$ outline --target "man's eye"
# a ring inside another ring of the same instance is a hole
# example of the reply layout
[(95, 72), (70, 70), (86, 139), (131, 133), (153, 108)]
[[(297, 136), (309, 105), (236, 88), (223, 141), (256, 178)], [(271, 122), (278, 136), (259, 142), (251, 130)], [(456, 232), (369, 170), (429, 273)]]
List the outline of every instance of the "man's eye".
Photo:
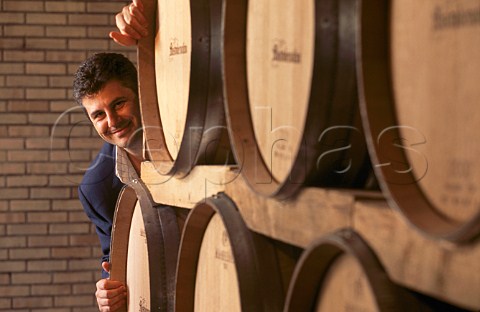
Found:
[(93, 118), (94, 120), (99, 119), (105, 114), (103, 112), (99, 112), (99, 113), (94, 114)]
[(118, 108), (122, 107), (126, 102), (127, 101), (120, 101), (116, 103), (115, 102), (115, 107)]

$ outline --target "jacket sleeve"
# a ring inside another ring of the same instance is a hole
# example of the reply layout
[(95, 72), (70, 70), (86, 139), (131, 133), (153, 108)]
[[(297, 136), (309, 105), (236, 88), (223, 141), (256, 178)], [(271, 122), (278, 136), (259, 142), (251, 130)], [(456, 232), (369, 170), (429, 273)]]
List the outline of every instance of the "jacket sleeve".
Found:
[[(83, 187), (80, 185), (78, 189), (79, 198), (82, 204), (84, 211), (95, 226), (96, 232), (99, 238), (102, 254), (101, 262), (109, 261), (110, 246), (111, 236), (111, 221), (105, 216), (105, 212), (109, 210), (101, 206), (106, 202), (101, 202), (96, 204), (96, 208), (89, 199), (88, 192), (89, 192), (88, 188)], [(108, 278), (108, 273), (102, 269), (102, 278)]]

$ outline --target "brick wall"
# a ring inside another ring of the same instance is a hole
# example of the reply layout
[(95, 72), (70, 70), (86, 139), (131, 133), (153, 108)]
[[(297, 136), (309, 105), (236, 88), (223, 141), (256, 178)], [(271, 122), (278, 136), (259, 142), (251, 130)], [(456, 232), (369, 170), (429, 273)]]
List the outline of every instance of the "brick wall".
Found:
[(108, 31), (114, 28), (114, 14), (128, 1), (84, 1), (0, 0), (0, 311), (97, 311), (94, 295), (95, 282), (100, 276), (100, 251), (97, 237), (77, 198), (77, 185), (81, 179), (84, 171), (101, 145), (101, 141), (72, 100), (72, 76), (81, 61), (93, 52), (102, 51), (115, 51), (123, 53), (133, 60), (136, 56), (135, 50), (120, 47), (108, 38)]

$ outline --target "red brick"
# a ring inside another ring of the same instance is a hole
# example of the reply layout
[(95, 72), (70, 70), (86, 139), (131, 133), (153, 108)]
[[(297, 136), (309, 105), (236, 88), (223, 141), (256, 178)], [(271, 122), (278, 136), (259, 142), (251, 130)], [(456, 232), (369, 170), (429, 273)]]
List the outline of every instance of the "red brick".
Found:
[(15, 161), (19, 162), (23, 161), (27, 162), (42, 161), (46, 161), (49, 159), (49, 155), (48, 151), (30, 151), (25, 150), (21, 151), (8, 151), (8, 160), (11, 161)]
[(43, 224), (34, 224), (36, 225), (28, 224), (18, 224), (14, 225), (7, 225), (7, 234), (10, 235), (30, 235), (43, 234), (47, 234), (47, 225)]
[(85, 234), (89, 232), (89, 224), (85, 223), (80, 223), (82, 224), (51, 224), (49, 228), (50, 234)]
[(85, 113), (79, 105), (77, 110), (75, 110), (79, 113), (74, 113), (70, 114), (70, 122), (74, 124), (81, 123), (84, 125), (88, 125), (92, 128), (92, 124), (88, 118)]
[(46, 211), (50, 210), (50, 201), (48, 200), (14, 200), (10, 202), (11, 210), (14, 211)]
[(13, 50), (5, 50), (4, 53), (4, 57), (5, 61), (24, 61), (33, 62), (37, 61), (42, 62), (40, 61), (45, 61), (45, 52), (43, 51), (35, 51)]
[(92, 305), (94, 298), (94, 297), (90, 295), (88, 296), (81, 296), (77, 295), (75, 296), (56, 296), (55, 299), (55, 306), (88, 306)]
[(0, 294), (2, 294), (2, 297), (12, 297), (27, 296), (30, 294), (29, 287), (27, 286), (0, 286)]
[[(65, 151), (54, 151), (50, 152), (50, 160), (53, 161), (61, 162), (80, 161), (90, 161), (90, 155), (89, 151), (81, 150), (67, 150)], [(53, 177), (52, 178), (56, 179), (59, 177)], [(75, 176), (73, 180), (77, 180)]]
[(28, 271), (33, 272), (37, 272), (42, 271), (46, 272), (61, 271), (65, 271), (67, 268), (67, 261), (65, 260), (31, 260), (33, 261), (28, 261), (27, 267)]
[[(69, 114), (76, 111), (77, 109), (83, 113), (83, 111), (75, 101), (71, 100), (55, 100), (50, 102), (50, 110), (57, 112), (64, 112), (67, 114)], [(67, 75), (68, 76), (53, 76), (49, 78), (50, 85), (55, 86), (60, 86), (69, 82), (72, 86), (72, 77)]]
[(47, 188), (35, 188), (31, 189), (30, 196), (33, 199), (63, 199), (70, 198), (70, 189), (68, 188), (63, 188), (55, 187), (57, 188), (49, 187)]
[(46, 30), (47, 36), (48, 37), (54, 37), (75, 38), (82, 38), (86, 37), (87, 33), (86, 27), (82, 26), (67, 26), (61, 25), (63, 26), (48, 26)]
[(49, 137), (48, 139), (44, 138), (34, 138), (30, 139), (26, 139), (26, 148), (29, 149), (40, 149), (49, 150), (60, 149), (64, 149), (67, 147), (67, 143), (65, 139), (61, 139), (55, 138), (52, 141)]
[(9, 1), (5, 0), (3, 9), (6, 11), (18, 11), (22, 12), (35, 11), (43, 11), (43, 3), (40, 1), (31, 1), (13, 0)]
[[(24, 140), (22, 139), (16, 138), (12, 139), (2, 138), (0, 140), (0, 149), (23, 149), (24, 144)], [(7, 115), (15, 115), (13, 114), (4, 114)]]
[(15, 174), (24, 174), (25, 172), (25, 164), (21, 163), (0, 163), (0, 175)]
[(60, 295), (67, 295), (72, 293), (71, 289), (72, 288), (62, 284), (60, 285), (36, 285), (32, 286), (32, 290), (31, 291), (33, 296), (46, 295), (50, 295), (55, 294), (55, 296)]
[(22, 101), (9, 101), (8, 106), (8, 110), (11, 112), (44, 112), (48, 111), (48, 101), (36, 101), (32, 100), (24, 101), (26, 100)]
[(110, 40), (104, 39), (70, 39), (68, 43), (68, 48), (72, 50), (86, 50), (94, 48), (97, 50), (107, 50), (108, 48), (108, 41)]
[[(95, 131), (92, 125), (87, 121), (81, 123), (71, 124), (65, 126), (61, 125), (56, 125), (54, 129), (52, 129), (52, 138), (65, 138), (80, 137), (84, 138), (87, 137), (91, 137), (92, 131)], [(61, 121), (65, 121), (63, 118)]]
[(51, 176), (49, 179), (49, 185), (52, 186), (73, 186), (75, 187), (79, 185), (83, 177), (83, 175), (64, 175), (60, 176)]
[(17, 176), (7, 177), (7, 186), (10, 187), (22, 187), (37, 186), (35, 187), (43, 186), (47, 186), (48, 182), (48, 177), (46, 176), (36, 176), (31, 175), (27, 176)]
[[(82, 283), (84, 284), (79, 283), (75, 283), (73, 286), (73, 294), (88, 294), (90, 295), (95, 293), (96, 289), (95, 285), (94, 285), (91, 283)], [(99, 263), (97, 259), (97, 266), (96, 270), (99, 270)]]
[[(23, 114), (3, 113), (1, 114), (0, 115), (0, 124), (4, 124), (2, 125), (9, 124), (26, 124), (27, 122), (27, 115)], [(0, 144), (0, 149), (2, 149), (6, 147), (1, 148), (3, 147)]]
[(13, 273), (11, 278), (12, 280), (12, 284), (40, 284), (51, 283), (52, 279), (52, 277), (50, 273), (25, 273), (21, 272), (23, 273)]
[(66, 247), (58, 248), (60, 247), (55, 247), (53, 248), (52, 249), (52, 258), (64, 258), (73, 259), (86, 258), (90, 258), (91, 256), (91, 249), (88, 247)]
[(0, 309), (11, 309), (12, 305), (11, 303), (11, 299), (9, 298), (6, 299), (0, 298)]
[(28, 189), (26, 188), (13, 188), (9, 189), (0, 189), (0, 200), (3, 199), (24, 199), (28, 198)]
[(8, 129), (8, 133), (10, 137), (48, 137), (50, 134), (50, 130), (48, 126), (10, 126)]
[(77, 199), (72, 199), (70, 200), (54, 200), (52, 209), (58, 211), (58, 210), (65, 211), (69, 211), (82, 210), (81, 202)]
[(7, 77), (6, 81), (6, 85), (16, 87), (20, 86), (27, 87), (46, 87), (48, 84), (48, 80), (46, 76), (24, 75), (17, 75), (13, 76), (14, 75)]
[(80, 270), (98, 270), (102, 267), (101, 266), (98, 259), (94, 258), (96, 259), (91, 259), (73, 260), (69, 260), (69, 270), (75, 271)]
[(2, 22), (2, 24), (23, 24), (25, 20), (25, 15), (22, 13), (0, 13), (0, 19)]
[(21, 272), (25, 271), (26, 267), (26, 265), (25, 261), (2, 261), (0, 267), (0, 272)]
[(28, 239), (28, 246), (35, 247), (48, 247), (63, 246), (67, 246), (70, 244), (68, 243), (69, 239), (67, 235), (49, 235), (47, 236), (29, 236)]
[(72, 281), (79, 282), (86, 282), (90, 281), (95, 282), (95, 281), (91, 272), (74, 272), (62, 273), (58, 272), (60, 273), (54, 273), (53, 280), (54, 283), (71, 283)]
[(68, 17), (68, 24), (73, 25), (107, 25), (109, 24), (108, 15), (104, 14), (69, 14)]
[(17, 248), (13, 249), (9, 249), (9, 255), (10, 259), (15, 260), (19, 260), (23, 259), (27, 260), (36, 259), (49, 258), (50, 256), (50, 249), (48, 248)]
[(34, 308), (47, 307), (51, 307), (53, 302), (53, 298), (51, 297), (27, 297), (23, 298), (14, 298), (13, 301), (13, 308)]
[(82, 211), (78, 212), (69, 212), (69, 216), (68, 218), (69, 222), (89, 222), (89, 220), (85, 213)]
[(9, 63), (3, 62), (1, 63), (0, 64), (0, 74), (21, 74), (25, 73), (25, 68), (24, 64), (18, 63)]
[(122, 2), (114, 2), (102, 1), (104, 2), (87, 3), (87, 12), (100, 13), (115, 13), (120, 12), (123, 7), (126, 4)]
[(70, 148), (77, 149), (92, 149), (90, 148), (96, 149), (100, 149), (103, 144), (103, 140), (99, 138), (72, 138), (69, 140), (69, 144)]
[(29, 74), (45, 74), (50, 75), (57, 74), (64, 75), (66, 72), (66, 68), (65, 64), (45, 63), (27, 63), (26, 66), (26, 73)]
[(26, 98), (36, 100), (41, 99), (66, 99), (66, 90), (63, 88), (28, 88), (26, 91)]
[(88, 26), (87, 33), (89, 38), (104, 38), (108, 35), (110, 31), (118, 31), (118, 29), (114, 26), (90, 26), (89, 28)]
[(29, 38), (27, 37), (25, 41), (25, 47), (28, 49), (40, 49), (51, 50), (66, 49), (67, 45), (67, 43), (65, 39), (61, 39), (39, 38)]
[(0, 88), (0, 99), (21, 99), (25, 98), (25, 94), (24, 89), (20, 88), (14, 88), (8, 87), (10, 88)]
[(66, 222), (67, 220), (67, 213), (65, 212), (47, 212), (49, 213), (41, 212), (29, 212), (27, 215), (27, 222), (30, 223), (53, 223)]
[(46, 1), (45, 3), (46, 11), (51, 12), (76, 12), (76, 13), (85, 11), (85, 2), (77, 1), (79, 2), (71, 1)]
[[(0, 37), (0, 49), (21, 49), (25, 46), (24, 45), (25, 40), (20, 38), (4, 38)], [(0, 20), (1, 18), (1, 12), (0, 14)]]
[(40, 37), (45, 35), (45, 31), (43, 26), (39, 26), (19, 25), (12, 25), (10, 26), (6, 25), (4, 29), (4, 36), (9, 37), (21, 37), (25, 36), (32, 37)]
[(0, 213), (0, 223), (8, 224), (17, 223), (24, 223), (25, 221), (25, 214), (23, 213), (13, 212), (15, 213)]
[(9, 248), (13, 247), (15, 248), (22, 247), (26, 247), (27, 240), (26, 237), (19, 236), (17, 237), (0, 237), (0, 247), (3, 248)]
[(0, 274), (0, 285), (10, 284), (10, 274), (6, 273), (2, 273), (4, 274)]
[(66, 173), (66, 164), (62, 163), (31, 163), (27, 164), (27, 173), (32, 174), (61, 174)]
[(70, 238), (70, 245), (73, 246), (95, 246), (95, 247), (99, 246), (99, 239), (97, 235), (95, 234), (86, 234), (84, 235), (71, 235)]
[(34, 124), (39, 124), (58, 125), (58, 124), (63, 125), (65, 124), (69, 121), (64, 119), (66, 118), (61, 118), (61, 115), (57, 113), (32, 113), (28, 115), (28, 119), (29, 123)]
[(49, 13), (27, 13), (26, 18), (27, 25), (28, 24), (50, 25), (65, 25), (67, 22), (67, 15), (65, 14)]

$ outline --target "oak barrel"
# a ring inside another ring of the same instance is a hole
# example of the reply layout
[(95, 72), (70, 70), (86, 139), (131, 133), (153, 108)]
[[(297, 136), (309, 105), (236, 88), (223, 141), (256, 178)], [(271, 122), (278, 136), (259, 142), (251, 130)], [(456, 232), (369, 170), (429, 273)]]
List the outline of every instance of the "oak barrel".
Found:
[(176, 311), (180, 312), (189, 311), (282, 311), (284, 299), (284, 291), (281, 272), (274, 246), (268, 239), (249, 230), (246, 226), (234, 204), (226, 195), (221, 194), (216, 197), (206, 199), (206, 201), (198, 204), (190, 213), (185, 223), (180, 246), (177, 273), (176, 298)]
[(413, 226), (429, 236), (459, 242), (469, 241), (478, 236), (480, 229), (480, 172), (477, 160), (480, 150), (477, 128), (480, 123), (480, 89), (478, 85), (480, 66), (480, 3), (473, 1), (419, 1), (409, 0), (384, 1), (380, 0), (363, 0), (362, 5), (359, 30), (358, 67), (361, 107), (368, 145), (378, 180), (391, 205), (400, 211)]
[(336, 187), (363, 187), (369, 168), (369, 161), (364, 140), (358, 108), (355, 67), (355, 32), (358, 0), (324, 0), (278, 1), (242, 0), (226, 2), (223, 58), (227, 119), (230, 137), (240, 171), (254, 191), (263, 195), (280, 198), (290, 197), (303, 183)]
[(381, 263), (367, 244), (357, 233), (349, 229), (344, 229), (316, 240), (308, 246), (300, 258), (295, 269), (288, 293), (285, 311), (291, 312), (302, 311), (392, 311), (422, 311), (423, 307), (414, 296), (402, 288), (391, 282)]
[(138, 46), (139, 88), (140, 103), (148, 156), (160, 173), (167, 176), (185, 177), (196, 164), (226, 164), (234, 162), (230, 150), (224, 112), (220, 57), (221, 35), (221, 0), (180, 1), (144, 0), (145, 11), (150, 27), (148, 36), (140, 40)]
[(127, 186), (122, 189), (117, 203), (112, 230), (112, 234), (110, 258), (111, 265), (110, 278), (124, 283), (127, 288), (127, 311), (174, 311), (175, 274), (179, 240), (179, 230), (176, 215), (172, 207), (165, 206), (157, 207), (152, 206), (153, 202), (148, 194), (143, 188), (140, 181), (136, 181), (135, 188)]

